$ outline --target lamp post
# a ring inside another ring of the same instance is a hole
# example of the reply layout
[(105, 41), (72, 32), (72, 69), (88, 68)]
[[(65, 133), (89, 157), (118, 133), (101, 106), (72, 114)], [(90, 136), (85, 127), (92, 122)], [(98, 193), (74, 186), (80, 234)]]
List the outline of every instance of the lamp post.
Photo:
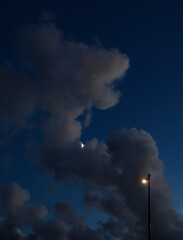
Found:
[(145, 184), (147, 183), (148, 185), (148, 240), (152, 239), (151, 238), (151, 223), (150, 212), (151, 214), (150, 209), (150, 180), (151, 176), (149, 172), (148, 175), (146, 178), (142, 179), (142, 183)]

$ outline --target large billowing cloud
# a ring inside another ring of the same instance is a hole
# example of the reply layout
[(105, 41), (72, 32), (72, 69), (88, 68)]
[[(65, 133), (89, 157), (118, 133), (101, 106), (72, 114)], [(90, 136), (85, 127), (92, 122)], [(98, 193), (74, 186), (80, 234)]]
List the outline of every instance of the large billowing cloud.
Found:
[(22, 68), (16, 71), (5, 66), (0, 69), (0, 79), (1, 83), (0, 96), (0, 114), (4, 117), (0, 119), (0, 127), (24, 126), (32, 120), (35, 112), (39, 110), (43, 111), (46, 116), (42, 122), (42, 129), (50, 146), (51, 144), (66, 144), (80, 138), (82, 128), (82, 124), (77, 118), (87, 111), (86, 120), (83, 124), (85, 126), (90, 122), (91, 108), (94, 107), (101, 109), (106, 109), (115, 105), (118, 101), (121, 93), (115, 89), (115, 81), (122, 78), (129, 66), (129, 60), (127, 56), (121, 53), (116, 49), (108, 50), (94, 46), (90, 46), (83, 43), (77, 43), (65, 40), (61, 31), (53, 24), (48, 22), (29, 26), (21, 31), (19, 48), (23, 59)]
[(33, 69), (33, 81), (36, 86), (36, 90), (40, 96), (39, 103), (41, 107), (50, 113), (50, 117), (44, 122), (44, 131), (50, 144), (68, 143), (80, 137), (82, 125), (77, 119), (84, 111), (89, 110), (93, 107), (101, 109), (106, 109), (115, 105), (119, 101), (120, 93), (114, 89), (114, 80), (121, 78), (129, 66), (128, 57), (116, 50), (107, 50), (87, 45), (83, 43), (77, 43), (64, 40), (61, 31), (52, 24), (48, 23), (49, 24), (34, 25), (22, 32), (22, 41), (25, 57), (31, 65)]
[(150, 171), (152, 175), (152, 237), (158, 240), (166, 239), (171, 240), (173, 235), (176, 239), (180, 239), (183, 234), (183, 219), (175, 210), (171, 202), (171, 197), (168, 185), (163, 175), (163, 166), (162, 162), (158, 157), (158, 150), (156, 144), (151, 135), (143, 130), (139, 130), (133, 128), (129, 130), (125, 129), (111, 134), (107, 139), (106, 143), (100, 143), (95, 139), (86, 143), (85, 148), (82, 150), (77, 142), (69, 148), (54, 148), (52, 152), (45, 150), (45, 154), (42, 160), (42, 167), (54, 173), (55, 178), (63, 182), (72, 180), (76, 183), (86, 188), (86, 195), (85, 200), (86, 204), (91, 205), (110, 215), (111, 217), (108, 222), (100, 222), (99, 228), (103, 235), (107, 235), (111, 239), (116, 238), (123, 239), (145, 239), (146, 233), (147, 217), (147, 187), (141, 184), (141, 179)]

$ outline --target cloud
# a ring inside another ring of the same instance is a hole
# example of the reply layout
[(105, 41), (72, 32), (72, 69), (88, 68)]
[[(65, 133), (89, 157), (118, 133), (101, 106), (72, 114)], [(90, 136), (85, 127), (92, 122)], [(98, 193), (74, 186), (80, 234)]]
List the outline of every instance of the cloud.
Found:
[(30, 195), (28, 191), (24, 189), (23, 189), (16, 183), (14, 183), (10, 185), (1, 185), (0, 188), (0, 193), (2, 200), (2, 214), (8, 217), (8, 219), (16, 223), (16, 221), (31, 224), (42, 221), (47, 215), (48, 211), (45, 207), (41, 205), (26, 204), (24, 203), (30, 199)]
[(12, 127), (17, 130), (25, 127), (32, 122), (36, 124), (34, 117), (36, 111), (41, 111), (45, 113), (45, 118), (41, 120), (42, 129), (46, 137), (47, 142), (52, 145), (59, 144), (66, 144), (80, 138), (82, 129), (82, 124), (78, 119), (83, 113), (88, 112), (83, 124), (84, 128), (90, 124), (91, 112), (92, 107), (102, 109), (106, 109), (112, 107), (119, 101), (120, 93), (115, 87), (115, 81), (121, 79), (124, 75), (129, 66), (129, 60), (127, 56), (121, 53), (116, 49), (108, 49), (91, 46), (80, 42), (78, 43), (65, 40), (61, 31), (52, 23), (45, 19), (39, 24), (30, 25), (21, 30), (19, 42), (19, 52), (21, 52), (19, 60), (21, 64), (16, 68), (11, 65), (5, 65), (0, 67), (0, 80), (1, 84), (0, 95), (0, 112), (2, 117), (0, 120), (0, 130), (8, 132)]
[(103, 239), (99, 232), (89, 228), (90, 227), (84, 226), (79, 227), (81, 228), (74, 229), (70, 231), (69, 235), (69, 239), (72, 240), (86, 240), (84, 239), (93, 240), (101, 240)]
[(53, 206), (55, 207), (54, 216), (68, 224), (68, 225), (76, 227), (84, 223), (84, 219), (81, 217), (79, 217), (77, 216), (75, 207), (70, 203), (66, 203), (58, 202)]
[[(62, 32), (52, 23), (43, 23), (39, 25), (33, 25), (23, 30), (21, 35), (24, 57), (31, 66), (33, 70), (33, 81), (36, 86), (35, 88), (40, 96), (39, 101), (41, 107), (50, 113), (50, 117), (44, 123), (43, 128), (49, 142), (49, 144), (67, 143), (76, 139), (80, 138), (82, 128), (81, 124), (77, 119), (82, 113), (89, 110), (93, 107), (101, 109), (106, 109), (113, 106), (118, 102), (120, 95), (119, 91), (116, 91), (114, 87), (114, 81), (124, 76), (125, 73), (129, 66), (129, 61), (127, 56), (115, 49), (109, 50), (93, 46), (89, 46), (83, 43), (78, 43), (64, 40)], [(89, 125), (89, 114), (86, 120)]]
[(30, 240), (37, 239), (35, 234), (31, 234), (26, 237), (23, 231), (25, 226), (26, 225), (32, 228), (36, 225), (43, 221), (47, 215), (48, 212), (45, 206), (41, 205), (26, 204), (25, 202), (30, 199), (30, 195), (28, 191), (21, 188), (17, 183), (13, 183), (10, 185), (0, 185), (0, 193), (2, 201), (1, 212), (3, 216), (0, 221), (0, 235), (2, 240), (9, 240), (13, 239), (18, 240)]
[[(84, 225), (84, 218), (80, 216), (77, 216), (75, 207), (70, 203), (60, 202), (56, 202), (53, 207), (54, 211), (52, 220), (46, 221), (45, 217), (47, 216), (48, 212), (45, 206), (41, 205), (26, 204), (25, 202), (30, 199), (30, 193), (26, 189), (22, 189), (17, 183), (14, 183), (10, 185), (0, 185), (0, 193), (2, 200), (2, 205), (1, 212), (4, 218), (0, 218), (0, 235), (2, 240), (35, 240), (39, 239), (46, 240), (52, 240), (53, 238), (56, 240), (81, 239), (85, 239), (85, 238), (93, 240), (96, 239), (93, 237), (98, 236), (97, 231), (93, 230), (88, 227)], [(26, 236), (24, 232), (24, 227), (26, 226), (32, 232)]]
[(6, 133), (13, 127), (16, 131), (22, 128), (27, 128), (32, 121), (35, 125), (34, 116), (37, 110), (47, 113), (41, 123), (43, 131), (49, 144), (66, 144), (80, 138), (82, 129), (82, 124), (78, 119), (83, 113), (88, 112), (85, 120), (83, 124), (84, 127), (88, 126), (90, 122), (92, 108), (106, 109), (116, 105), (120, 97), (120, 92), (115, 89), (115, 82), (123, 77), (129, 66), (129, 60), (127, 56), (121, 53), (116, 49), (108, 49), (91, 46), (80, 42), (78, 43), (65, 40), (62, 33), (54, 24), (44, 20), (40, 23), (25, 27), (20, 33), (19, 46), (20, 57), (19, 58), (20, 66), (16, 67), (9, 65), (0, 66), (0, 80), (1, 84), (0, 95), (0, 112), (2, 117), (0, 120), (0, 130)]
[(61, 240), (59, 239), (65, 240), (67, 239), (68, 231), (69, 231), (67, 225), (61, 221), (55, 220), (50, 220), (52, 221), (44, 222), (43, 222), (39, 224), (34, 227), (34, 230), (39, 237), (43, 240), (50, 240), (54, 238), (56, 240)]
[(22, 231), (19, 225), (17, 224), (13, 224), (7, 221), (0, 220), (0, 229), (1, 239), (4, 240), (8, 240), (12, 239), (19, 240), (25, 240), (25, 236)]
[(158, 240), (166, 239), (171, 240), (173, 235), (177, 239), (181, 239), (183, 232), (183, 221), (182, 216), (177, 213), (172, 205), (169, 187), (163, 175), (163, 165), (158, 156), (158, 149), (151, 135), (143, 130), (138, 130), (133, 128), (129, 130), (126, 129), (110, 134), (105, 143), (100, 143), (95, 139), (86, 143), (85, 148), (81, 150), (79, 143), (71, 146), (71, 148), (63, 149), (54, 149), (53, 152), (47, 152), (42, 160), (42, 167), (54, 173), (56, 179), (63, 182), (72, 180), (86, 189), (86, 195), (85, 200), (86, 204), (91, 205), (110, 215), (111, 219), (105, 223), (100, 223), (100, 231), (107, 234), (108, 237), (112, 238), (112, 234), (117, 237), (119, 233), (126, 239), (135, 239), (139, 240), (145, 238), (146, 234), (147, 209), (146, 206), (147, 198), (146, 194), (147, 190), (145, 186), (141, 184), (141, 179), (150, 171), (152, 175), (152, 200), (152, 237)]

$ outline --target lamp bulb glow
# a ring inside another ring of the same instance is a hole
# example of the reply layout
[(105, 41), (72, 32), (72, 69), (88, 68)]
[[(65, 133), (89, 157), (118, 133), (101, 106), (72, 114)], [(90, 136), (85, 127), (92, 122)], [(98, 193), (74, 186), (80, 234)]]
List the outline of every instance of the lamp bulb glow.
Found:
[(142, 183), (145, 184), (147, 183), (147, 179), (142, 179)]

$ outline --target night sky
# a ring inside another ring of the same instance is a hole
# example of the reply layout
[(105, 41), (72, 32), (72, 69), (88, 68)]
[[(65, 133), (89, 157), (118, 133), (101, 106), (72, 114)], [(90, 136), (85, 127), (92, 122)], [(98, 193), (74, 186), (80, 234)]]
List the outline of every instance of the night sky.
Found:
[(1, 2), (0, 13), (0, 219), (0, 240), (147, 240), (147, 186), (141, 184), (141, 179), (151, 173), (152, 240), (183, 240), (183, 173), (183, 73), (182, 69), (183, 55), (183, 1), (116, 1), (82, 1), (78, 0), (50, 1), (12, 1)]

